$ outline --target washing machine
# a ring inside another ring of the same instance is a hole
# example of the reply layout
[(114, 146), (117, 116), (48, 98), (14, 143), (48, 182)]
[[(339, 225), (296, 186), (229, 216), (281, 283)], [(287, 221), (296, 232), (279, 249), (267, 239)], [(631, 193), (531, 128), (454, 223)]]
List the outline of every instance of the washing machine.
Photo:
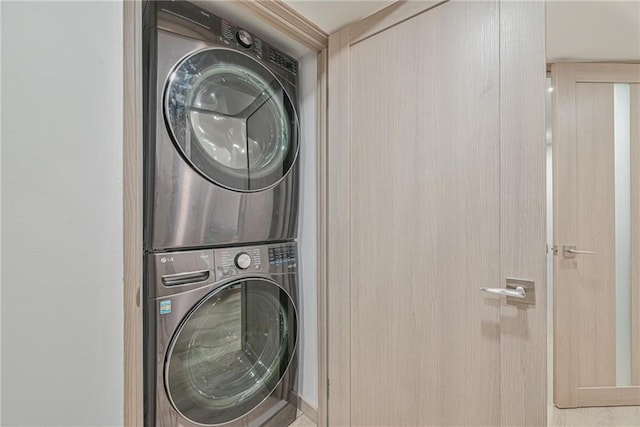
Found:
[(146, 301), (145, 404), (145, 423), (146, 427), (207, 426), (286, 426), (295, 420), (296, 410), (291, 393), (296, 374), (296, 351), (298, 327), (297, 308), (297, 257), (295, 241), (290, 243), (148, 254), (146, 259), (151, 281)]
[(143, 8), (144, 174), (144, 245), (147, 253), (175, 249), (290, 240), (296, 238), (299, 196), (298, 154), (299, 150), (299, 124), (297, 106), (298, 64), (294, 59), (257, 36), (206, 10), (187, 2), (146, 1)]

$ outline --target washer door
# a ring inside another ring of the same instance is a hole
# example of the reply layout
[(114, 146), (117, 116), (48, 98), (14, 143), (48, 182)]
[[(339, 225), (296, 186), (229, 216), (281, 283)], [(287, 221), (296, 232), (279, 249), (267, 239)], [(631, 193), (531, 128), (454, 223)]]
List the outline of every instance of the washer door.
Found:
[(199, 51), (183, 59), (173, 70), (166, 85), (164, 100), (165, 120), (176, 147), (191, 166), (205, 178), (228, 189), (246, 192), (262, 190), (276, 184), (285, 177), (294, 164), (298, 151), (298, 121), (293, 104), (281, 83), (267, 68), (252, 58), (239, 52), (222, 48), (213, 48)]
[(241, 417), (259, 405), (275, 389), (287, 370), (295, 352), (297, 321), (294, 303), (289, 295), (274, 282), (264, 279), (252, 279), (232, 283), (216, 290), (203, 299), (185, 318), (171, 341), (166, 358), (165, 369), (165, 385), (169, 398), (175, 409), (191, 422), (207, 425), (222, 424)]

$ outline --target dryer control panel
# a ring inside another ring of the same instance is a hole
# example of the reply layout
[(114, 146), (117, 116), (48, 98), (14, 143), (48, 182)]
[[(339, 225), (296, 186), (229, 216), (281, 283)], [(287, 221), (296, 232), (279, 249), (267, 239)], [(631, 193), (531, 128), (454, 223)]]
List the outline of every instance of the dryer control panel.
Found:
[(285, 243), (238, 248), (231, 248), (215, 249), (214, 254), (217, 280), (222, 280), (239, 275), (245, 275), (253, 273), (291, 273), (297, 271), (297, 247), (295, 242)]
[(197, 31), (206, 30), (216, 37), (218, 42), (235, 47), (271, 64), (281, 69), (290, 75), (297, 76), (298, 70), (298, 62), (292, 57), (264, 41), (256, 35), (240, 27), (231, 21), (218, 16), (189, 2), (183, 1), (155, 1), (151, 4), (158, 9), (159, 13), (164, 13), (164, 20), (181, 20), (188, 25), (195, 25)]

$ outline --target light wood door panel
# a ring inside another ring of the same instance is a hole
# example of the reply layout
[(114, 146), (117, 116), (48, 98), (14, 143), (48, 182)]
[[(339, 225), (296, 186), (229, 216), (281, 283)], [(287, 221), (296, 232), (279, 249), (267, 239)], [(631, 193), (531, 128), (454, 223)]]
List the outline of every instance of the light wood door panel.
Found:
[[(541, 425), (546, 422), (545, 347), (544, 116), (544, 4), (537, 2), (502, 3), (494, 2), (425, 2), (419, 11), (416, 2), (399, 3), (329, 37), (328, 187), (327, 232), (329, 426)], [(536, 281), (536, 306), (515, 305), (481, 295), (479, 287), (504, 287), (507, 276)], [(388, 20), (393, 16), (401, 17), (395, 25)]]
[(614, 149), (613, 84), (597, 83), (578, 83), (576, 87), (576, 148), (577, 240), (568, 243), (575, 244), (578, 248), (597, 252), (596, 256), (587, 255), (577, 256), (574, 260), (579, 288), (575, 296), (578, 307), (577, 338), (578, 387), (616, 386), (616, 345), (615, 238), (614, 215), (615, 200), (614, 185)]
[(500, 5), (500, 177), (501, 184), (500, 211), (500, 244), (501, 278), (526, 278), (535, 282), (537, 298), (536, 305), (525, 308), (502, 301), (500, 319), (500, 336), (501, 426), (538, 426), (546, 424), (547, 378), (546, 324), (547, 320), (546, 296), (545, 181), (546, 171), (545, 116), (546, 66), (544, 54), (545, 38), (545, 9), (540, 2), (520, 2), (502, 1)]
[[(352, 372), (351, 397), (352, 425), (494, 425), (499, 423), (499, 379), (493, 362), (499, 359), (499, 301), (482, 297), (477, 288), (500, 282), (499, 247), (499, 151), (498, 12), (497, 3), (448, 3), (352, 46), (350, 70), (351, 110), (351, 282)], [(421, 55), (406, 47), (408, 39), (420, 40)], [(457, 401), (465, 401), (468, 409), (460, 412)]]
[[(637, 98), (640, 85), (640, 65), (624, 64), (554, 64), (551, 69), (554, 89), (553, 106), (554, 238), (557, 253), (554, 257), (554, 403), (561, 408), (587, 406), (640, 405), (640, 341), (639, 290), (640, 218), (639, 194), (640, 190), (640, 111)], [(630, 84), (630, 103), (631, 243), (631, 386), (617, 383), (618, 360), (616, 335), (623, 325), (617, 324), (616, 278), (616, 190), (615, 152), (614, 83)], [(563, 255), (563, 245), (576, 245), (577, 249), (597, 252), (568, 258)]]

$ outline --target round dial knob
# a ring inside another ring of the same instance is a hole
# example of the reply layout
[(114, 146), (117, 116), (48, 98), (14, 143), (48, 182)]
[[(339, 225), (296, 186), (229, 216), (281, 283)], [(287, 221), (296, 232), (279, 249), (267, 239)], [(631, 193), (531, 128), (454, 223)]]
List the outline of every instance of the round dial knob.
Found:
[(240, 30), (236, 35), (236, 37), (238, 41), (243, 47), (247, 48), (251, 47), (253, 41), (251, 36), (248, 32), (244, 30)]
[(235, 256), (235, 263), (238, 268), (243, 270), (248, 268), (251, 264), (251, 258), (249, 254), (245, 252), (242, 252)]

